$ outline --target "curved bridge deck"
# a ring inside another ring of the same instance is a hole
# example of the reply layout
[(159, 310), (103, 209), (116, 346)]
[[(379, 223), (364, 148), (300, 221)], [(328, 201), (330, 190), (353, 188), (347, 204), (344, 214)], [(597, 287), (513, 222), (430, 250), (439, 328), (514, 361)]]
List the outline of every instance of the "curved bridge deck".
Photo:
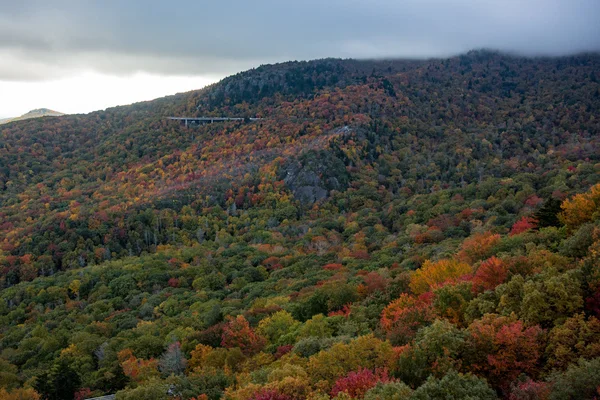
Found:
[(198, 125), (217, 122), (233, 121), (252, 122), (258, 121), (262, 118), (252, 118), (230, 117), (195, 117), (197, 118), (189, 117), (168, 117), (169, 120), (179, 121), (182, 125), (186, 126), (193, 125)]

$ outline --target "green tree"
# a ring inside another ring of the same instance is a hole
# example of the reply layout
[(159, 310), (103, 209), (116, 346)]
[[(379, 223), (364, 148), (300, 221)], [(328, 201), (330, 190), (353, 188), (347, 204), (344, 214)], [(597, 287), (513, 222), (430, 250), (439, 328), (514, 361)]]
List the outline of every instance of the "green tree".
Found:
[(433, 399), (438, 400), (494, 400), (499, 399), (493, 389), (489, 387), (486, 381), (471, 374), (461, 374), (454, 371), (449, 371), (443, 378), (439, 379), (432, 376), (428, 378), (425, 383), (415, 390), (410, 400), (429, 400)]
[(374, 387), (367, 391), (364, 397), (364, 400), (409, 400), (413, 392), (411, 388), (402, 382), (378, 382)]
[(37, 377), (34, 386), (35, 389), (40, 395), (43, 400), (72, 400), (76, 391), (80, 386), (80, 378), (76, 371), (72, 369), (70, 365), (65, 360), (59, 359), (53, 365), (49, 371), (43, 373)]
[(594, 317), (590, 317), (587, 320), (582, 312), (566, 320), (564, 324), (555, 327), (550, 331), (546, 350), (547, 360), (547, 369), (558, 369), (563, 370), (582, 357), (588, 359), (600, 357), (600, 321)]
[(432, 374), (439, 377), (443, 376), (447, 372), (457, 366), (459, 357), (464, 345), (465, 335), (462, 331), (448, 321), (444, 320), (435, 320), (433, 324), (419, 330), (415, 339), (414, 344), (411, 345), (399, 356), (396, 368), (398, 377), (412, 387), (416, 387), (423, 383), (428, 376)]
[(0, 387), (8, 389), (16, 388), (20, 384), (20, 380), (18, 374), (18, 368), (7, 361), (1, 358), (0, 359)]
[(270, 350), (275, 350), (278, 346), (294, 344), (296, 340), (295, 336), (300, 323), (294, 319), (290, 313), (286, 311), (279, 311), (271, 316), (261, 320), (257, 328), (257, 333), (268, 339)]
[(169, 387), (166, 383), (156, 379), (152, 379), (137, 387), (132, 389), (128, 389), (117, 392), (116, 397), (117, 400), (165, 400), (171, 397), (167, 394)]
[(298, 336), (302, 338), (312, 337), (323, 338), (331, 337), (333, 330), (328, 322), (328, 319), (322, 314), (317, 314), (307, 321), (300, 327)]
[(566, 371), (553, 374), (547, 379), (553, 384), (553, 389), (550, 398), (552, 400), (567, 400), (594, 399), (598, 394), (598, 387), (600, 387), (600, 358), (596, 358), (592, 360), (580, 360), (578, 364), (570, 365)]
[(496, 311), (505, 316), (515, 313), (528, 324), (540, 324), (546, 328), (564, 322), (568, 317), (581, 310), (583, 306), (583, 300), (580, 279), (576, 270), (560, 274), (555, 269), (551, 268), (527, 280), (520, 275), (515, 275), (510, 281), (497, 287), (496, 294), (500, 300)]

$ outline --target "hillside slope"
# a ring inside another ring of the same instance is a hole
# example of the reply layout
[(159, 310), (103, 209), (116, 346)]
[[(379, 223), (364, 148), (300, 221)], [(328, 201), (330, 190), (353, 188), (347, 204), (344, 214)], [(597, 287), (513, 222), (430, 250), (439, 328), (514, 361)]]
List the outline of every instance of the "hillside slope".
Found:
[[(72, 374), (72, 390), (96, 394), (121, 391), (122, 398), (165, 398), (168, 387), (182, 398), (280, 399), (329, 398), (385, 398), (382, 393), (395, 393), (402, 398), (431, 398), (439, 387), (469, 387), (472, 398), (507, 398), (531, 393), (565, 399), (565, 393), (590, 391), (595, 378), (575, 389), (571, 376), (600, 370), (600, 280), (597, 265), (600, 165), (600, 55), (528, 59), (479, 50), (451, 59), (420, 61), (363, 61), (330, 59), (263, 66), (225, 79), (205, 89), (89, 114), (23, 121), (0, 127), (0, 363), (6, 371), (0, 384), (9, 390), (32, 386), (42, 394), (54, 393), (65, 374)], [(215, 116), (260, 117), (261, 121), (214, 123), (186, 129), (168, 116)], [(578, 346), (571, 346), (570, 337), (579, 337)]]

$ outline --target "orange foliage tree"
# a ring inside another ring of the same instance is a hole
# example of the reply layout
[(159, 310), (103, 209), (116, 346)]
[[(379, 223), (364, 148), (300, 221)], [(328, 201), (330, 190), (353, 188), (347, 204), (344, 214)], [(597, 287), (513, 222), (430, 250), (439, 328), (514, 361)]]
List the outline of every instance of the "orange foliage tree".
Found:
[(41, 398), (37, 392), (30, 388), (18, 388), (11, 391), (7, 391), (6, 389), (2, 388), (0, 391), (0, 399), (5, 400), (38, 400)]
[(484, 259), (490, 257), (494, 246), (500, 241), (500, 235), (489, 232), (475, 234), (464, 241), (458, 254), (458, 258), (463, 261), (471, 264)]
[(264, 348), (266, 341), (263, 337), (256, 333), (250, 326), (247, 320), (241, 315), (234, 318), (230, 318), (223, 331), (221, 345), (227, 348), (233, 348), (238, 347), (246, 355), (256, 354)]
[(569, 199), (565, 200), (561, 205), (562, 211), (559, 215), (559, 219), (566, 225), (568, 230), (573, 231), (581, 225), (592, 220), (599, 211), (600, 209), (600, 183), (591, 188), (589, 192), (578, 194)]
[(195, 349), (191, 351), (191, 356), (187, 364), (188, 371), (193, 371), (196, 369), (201, 369), (207, 358), (214, 350), (212, 347), (202, 344), (198, 344)]
[(155, 377), (159, 375), (158, 368), (158, 360), (153, 359), (147, 360), (141, 359), (134, 356), (132, 350), (128, 349), (124, 349), (118, 353), (118, 358), (123, 369), (124, 374), (134, 381), (137, 382), (141, 382), (147, 380), (152, 377)]
[(412, 292), (418, 295), (429, 291), (445, 283), (451, 283), (464, 276), (470, 274), (472, 270), (471, 266), (466, 263), (452, 259), (444, 259), (437, 261), (433, 261), (427, 260), (420, 269), (416, 270), (411, 276), (410, 285)]
[(431, 302), (431, 295), (426, 294), (418, 297), (404, 293), (397, 299), (389, 304), (382, 312), (380, 324), (390, 340), (395, 344), (404, 344), (411, 340), (416, 334), (419, 328), (432, 321), (435, 317)]

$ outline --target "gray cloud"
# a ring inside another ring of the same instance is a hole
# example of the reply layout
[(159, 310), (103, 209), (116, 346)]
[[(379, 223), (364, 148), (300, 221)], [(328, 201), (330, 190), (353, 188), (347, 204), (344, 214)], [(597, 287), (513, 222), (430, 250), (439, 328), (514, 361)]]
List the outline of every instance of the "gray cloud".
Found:
[(0, 0), (0, 79), (9, 80), (52, 79), (85, 69), (117, 74), (128, 74), (141, 71), (163, 74), (206, 75), (223, 75), (268, 62), (326, 57), (420, 57), (447, 56), (472, 49), (485, 47), (527, 54), (560, 54), (600, 50), (600, 0), (590, 0), (306, 0), (302, 1), (272, 0), (169, 1), (155, 0), (19, 0)]

